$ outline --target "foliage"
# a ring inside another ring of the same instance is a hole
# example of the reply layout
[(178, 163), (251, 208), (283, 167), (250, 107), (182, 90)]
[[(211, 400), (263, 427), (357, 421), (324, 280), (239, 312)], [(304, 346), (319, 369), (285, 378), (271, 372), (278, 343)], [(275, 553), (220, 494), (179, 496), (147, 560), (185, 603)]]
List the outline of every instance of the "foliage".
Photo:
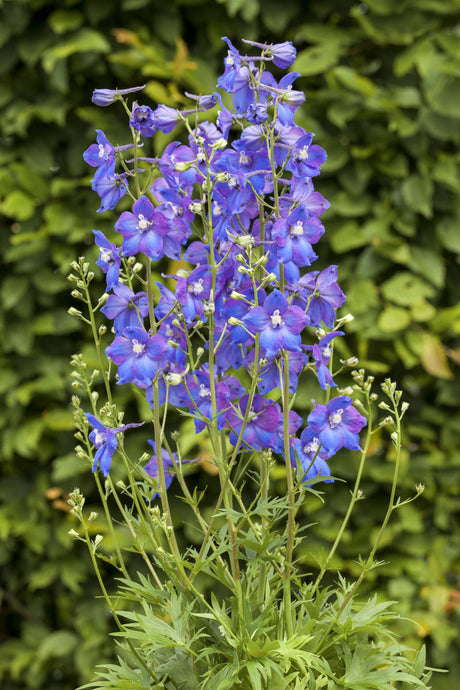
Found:
[[(406, 623), (405, 634), (428, 639), (431, 664), (452, 668), (452, 674), (436, 678), (436, 690), (455, 687), (459, 655), (458, 638), (460, 549), (458, 542), (459, 433), (455, 412), (459, 405), (458, 366), (459, 303), (458, 164), (458, 4), (453, 0), (426, 0), (304, 3), (300, 0), (221, 0), (175, 0), (167, 5), (153, 0), (84, 1), (4, 0), (0, 5), (0, 131), (0, 203), (4, 275), (1, 291), (1, 390), (4, 399), (0, 415), (2, 471), (1, 508), (2, 615), (0, 673), (5, 688), (62, 688), (87, 679), (94, 661), (111, 653), (105, 640), (111, 622), (101, 600), (84, 607), (81, 597), (89, 595), (89, 566), (65, 536), (73, 520), (65, 513), (65, 494), (73, 488), (75, 472), (85, 471), (71, 452), (71, 419), (65, 369), (80, 337), (78, 325), (65, 314), (69, 304), (66, 274), (72, 257), (87, 250), (89, 223), (104, 231), (109, 224), (96, 216), (94, 201), (82, 182), (87, 173), (81, 158), (82, 141), (91, 142), (99, 115), (87, 105), (92, 88), (124, 86), (146, 79), (151, 98), (175, 105), (182, 88), (206, 91), (223, 51), (219, 36), (294, 40), (299, 50), (298, 66), (309, 101), (304, 120), (330, 154), (321, 191), (333, 201), (322, 256), (329, 262), (339, 263), (357, 345), (349, 350), (385, 373), (389, 366), (410, 396), (410, 475), (426, 483), (421, 518), (408, 508), (390, 526), (383, 556), (390, 564), (371, 574), (380, 588), (401, 602), (399, 610), (417, 619), (420, 629)], [(379, 437), (375, 438), (375, 459), (364, 487), (368, 510), (355, 521), (332, 565), (354, 576), (351, 548), (366, 551), (380, 510), (392, 461), (392, 449)], [(312, 542), (304, 555), (306, 567), (313, 568), (345, 507), (348, 491), (344, 486), (325, 511), (319, 501), (310, 504), (306, 521), (317, 520), (321, 541)], [(342, 477), (352, 476), (351, 461), (344, 461)], [(53, 636), (63, 633), (66, 644), (53, 647)], [(82, 489), (91, 496), (90, 485), (81, 477)], [(115, 120), (108, 127), (115, 136), (117, 127)], [(298, 396), (309, 400), (308, 389)]]

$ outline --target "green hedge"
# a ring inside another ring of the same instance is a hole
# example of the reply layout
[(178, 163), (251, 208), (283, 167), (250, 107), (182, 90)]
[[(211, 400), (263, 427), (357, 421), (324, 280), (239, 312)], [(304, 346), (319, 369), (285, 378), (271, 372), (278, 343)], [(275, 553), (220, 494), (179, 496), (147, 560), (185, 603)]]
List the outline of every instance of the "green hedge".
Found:
[[(295, 41), (299, 51), (296, 68), (303, 76), (296, 82), (308, 95), (298, 123), (311, 130), (330, 156), (316, 185), (333, 204), (324, 219), (327, 231), (320, 248), (321, 264), (338, 263), (348, 311), (354, 314), (342, 355), (357, 354), (369, 371), (397, 378), (412, 406), (407, 415), (407, 455), (401, 492), (409, 496), (418, 480), (427, 485), (422, 498), (396, 515), (380, 556), (387, 562), (369, 584), (401, 601), (400, 611), (416, 619), (423, 628), (401, 623), (401, 631), (416, 644), (422, 635), (429, 642), (430, 664), (451, 667), (451, 674), (434, 678), (434, 690), (455, 689), (460, 668), (459, 618), (460, 562), (459, 522), (460, 456), (459, 410), (460, 312), (459, 264), (460, 10), (457, 0), (369, 0), (365, 3), (330, 0), (306, 3), (302, 0), (118, 0), (8, 0), (0, 3), (0, 199), (3, 277), (0, 293), (0, 387), (3, 399), (0, 411), (2, 480), (0, 484), (0, 563), (1, 567), (0, 680), (7, 690), (28, 688), (69, 689), (88, 679), (95, 664), (110, 657), (112, 647), (108, 634), (112, 624), (99, 598), (87, 555), (66, 535), (73, 523), (66, 510), (65, 496), (77, 483), (92, 502), (97, 502), (91, 475), (73, 455), (68, 359), (81, 349), (88, 336), (67, 314), (71, 287), (66, 278), (71, 260), (83, 253), (95, 258), (90, 229), (111, 230), (115, 216), (95, 214), (97, 201), (88, 184), (91, 174), (80, 157), (99, 127), (123, 144), (124, 124), (111, 109), (99, 109), (89, 103), (92, 88), (147, 84), (146, 94), (151, 100), (181, 106), (183, 91), (210, 92), (225, 52), (221, 37)], [(392, 457), (385, 436), (376, 438), (367, 473), (366, 495), (335, 564), (350, 578), (355, 572), (353, 557), (368, 550), (387, 496)], [(347, 486), (327, 486), (327, 505), (307, 504), (305, 520), (318, 522), (309, 552), (301, 555), (309, 569), (329, 541), (347, 500)], [(353, 461), (344, 454), (333, 469), (346, 478), (353, 476)], [(298, 397), (310, 400), (308, 388)]]

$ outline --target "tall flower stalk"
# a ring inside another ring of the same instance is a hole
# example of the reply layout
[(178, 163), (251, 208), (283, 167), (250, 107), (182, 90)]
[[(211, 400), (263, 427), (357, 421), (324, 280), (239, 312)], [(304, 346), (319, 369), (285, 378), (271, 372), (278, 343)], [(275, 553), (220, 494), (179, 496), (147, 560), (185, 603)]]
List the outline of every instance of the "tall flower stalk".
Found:
[[(74, 296), (87, 304), (88, 317), (74, 307), (71, 311), (92, 327), (108, 401), (100, 407), (93, 386), (97, 371), (89, 379), (81, 356), (74, 359), (74, 384), (89, 393), (92, 412), (85, 414), (75, 397), (80, 456), (106, 477), (106, 491), (96, 477), (112, 536), (116, 534), (107, 502), (111, 495), (148, 570), (135, 584), (117, 545), (114, 563), (124, 575), (120, 596), (133, 602), (135, 610), (115, 611), (98, 568), (96, 572), (120, 633), (137, 661), (142, 650), (136, 687), (203, 689), (331, 687), (345, 656), (320, 656), (317, 649), (333, 647), (340, 616), (373, 563), (377, 544), (365, 563), (362, 577), (337, 600), (338, 614), (333, 618), (319, 586), (359, 497), (359, 485), (370, 440), (372, 396), (357, 374), (354, 390), (365, 395), (364, 416), (344, 391), (334, 396), (333, 340), (343, 334), (336, 313), (346, 299), (337, 281), (337, 266), (309, 270), (317, 256), (315, 248), (325, 230), (319, 218), (329, 204), (313, 186), (327, 154), (294, 119), (306, 97), (292, 87), (298, 73), (272, 74), (272, 68), (285, 70), (294, 63), (296, 52), (292, 43), (268, 44), (245, 42), (259, 54), (245, 57), (225, 38), (228, 51), (218, 85), (224, 94), (189, 96), (191, 107), (183, 111), (161, 105), (154, 109), (123, 98), (143, 89), (97, 90), (92, 101), (103, 107), (120, 101), (128, 118), (132, 142), (113, 146), (102, 130), (83, 156), (95, 170), (92, 187), (101, 199), (100, 212), (112, 211), (122, 202), (126, 207), (115, 222), (116, 242), (94, 230), (107, 293), (93, 308), (89, 288), (93, 275), (83, 259), (73, 265)], [(322, 482), (333, 482), (329, 462), (342, 447), (361, 452), (362, 459), (352, 499), (339, 534), (315, 582), (306, 582), (293, 558), (299, 541), (296, 515), (302, 501)], [(195, 461), (183, 456), (179, 434), (169, 432), (168, 415), (173, 409), (192, 419), (197, 433), (205, 432), (219, 482), (219, 495), (208, 515), (201, 512), (199, 494), (191, 488), (184, 469)], [(167, 493), (176, 475), (185, 501), (191, 508), (203, 540), (197, 548), (182, 549)], [(150, 408), (149, 419), (126, 424), (114, 405), (113, 384), (135, 388)], [(125, 449), (123, 436), (142, 423), (152, 423), (151, 451), (134, 464)], [(298, 385), (306, 377), (316, 381), (321, 402), (312, 401), (306, 420), (294, 410)], [(75, 493), (73, 511), (83, 524), (83, 536), (96, 567), (100, 539), (91, 543), (81, 497)], [(157, 263), (170, 259), (188, 267), (166, 275), (174, 289), (151, 279)], [(272, 468), (279, 461), (285, 469), (286, 498), (272, 497), (269, 487)], [(151, 156), (150, 139), (159, 131), (167, 134), (175, 130), (187, 141), (173, 140), (158, 157)], [(95, 325), (98, 309), (112, 322), (113, 339), (101, 350), (108, 327)], [(128, 484), (114, 485), (110, 475), (115, 460), (123, 467)], [(400, 417), (393, 390), (394, 442), (400, 452)], [(311, 634), (309, 603), (318, 607), (318, 638)], [(396, 474), (382, 533), (395, 506)], [(217, 589), (209, 597), (200, 574), (213, 579)], [(359, 435), (369, 420), (368, 436), (362, 451)], [(398, 650), (396, 681), (406, 667)], [(383, 653), (376, 657), (375, 668), (385, 665)], [(178, 668), (164, 652), (173, 649)], [(216, 121), (201, 119), (211, 109)], [(157, 661), (146, 660), (149, 650)], [(223, 585), (227, 597), (217, 594)]]

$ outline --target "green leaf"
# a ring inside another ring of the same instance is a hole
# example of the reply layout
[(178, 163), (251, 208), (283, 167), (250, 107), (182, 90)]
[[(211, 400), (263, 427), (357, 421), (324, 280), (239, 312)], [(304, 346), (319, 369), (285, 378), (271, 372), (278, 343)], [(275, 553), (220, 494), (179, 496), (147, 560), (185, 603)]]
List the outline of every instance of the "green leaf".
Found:
[(109, 41), (100, 33), (92, 29), (87, 28), (83, 28), (67, 39), (45, 51), (42, 58), (43, 67), (48, 73), (52, 72), (57, 62), (77, 53), (95, 52), (102, 53), (109, 53), (111, 49)]
[(410, 251), (410, 259), (408, 267), (425, 278), (438, 288), (443, 287), (445, 280), (446, 265), (441, 253), (436, 253), (435, 248), (431, 248), (415, 246), (411, 246)]
[(32, 217), (35, 211), (35, 204), (29, 195), (19, 190), (14, 190), (8, 194), (1, 205), (1, 210), (5, 215), (18, 221), (23, 221)]
[(374, 95), (376, 91), (376, 86), (370, 79), (361, 75), (350, 67), (340, 66), (331, 71), (331, 75), (342, 85), (352, 91), (367, 97)]
[(341, 48), (334, 44), (331, 46), (325, 43), (302, 50), (297, 56), (295, 66), (296, 71), (300, 72), (304, 76), (309, 76), (317, 74), (321, 74), (329, 70), (335, 66), (339, 60), (342, 52)]
[(434, 296), (435, 292), (433, 288), (420, 278), (406, 271), (395, 274), (396, 275), (384, 282), (381, 288), (383, 296), (388, 300), (398, 305), (405, 306), (410, 306), (419, 302), (424, 299)]
[(425, 333), (421, 357), (425, 370), (431, 375), (439, 378), (450, 379), (454, 377), (450, 369), (445, 349), (439, 340), (433, 336)]
[(460, 222), (457, 216), (444, 216), (436, 225), (436, 233), (444, 248), (456, 253), (460, 254), (460, 231), (459, 226)]
[(65, 630), (60, 630), (47, 635), (37, 650), (37, 657), (42, 660), (66, 656), (72, 652), (77, 646), (78, 642), (78, 638), (75, 634)]
[(389, 306), (384, 309), (384, 311), (379, 316), (377, 324), (380, 329), (385, 332), (394, 332), (406, 328), (410, 322), (410, 315), (407, 310), (399, 307)]
[(74, 10), (58, 9), (53, 11), (48, 18), (48, 22), (54, 32), (60, 34), (74, 30), (80, 27), (84, 20), (84, 17), (82, 13)]
[(410, 208), (428, 218), (432, 218), (432, 206), (433, 184), (430, 178), (424, 175), (418, 174), (414, 174), (402, 183), (401, 188), (402, 197)]

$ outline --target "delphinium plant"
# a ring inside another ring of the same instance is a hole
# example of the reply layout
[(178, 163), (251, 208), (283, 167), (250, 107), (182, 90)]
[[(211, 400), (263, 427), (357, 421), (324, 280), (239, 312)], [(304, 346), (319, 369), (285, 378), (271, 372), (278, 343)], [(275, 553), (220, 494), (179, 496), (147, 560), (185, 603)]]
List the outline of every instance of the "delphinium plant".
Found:
[[(74, 296), (85, 304), (85, 311), (69, 310), (92, 328), (100, 369), (91, 371), (81, 355), (72, 358), (74, 386), (86, 392), (85, 402), (74, 396), (79, 456), (92, 467), (113, 544), (106, 551), (92, 527), (97, 514), (85, 511), (83, 496), (77, 488), (71, 495), (72, 513), (80, 520), (71, 535), (86, 542), (106, 602), (112, 612), (120, 654), (117, 664), (99, 667), (93, 688), (191, 690), (379, 689), (428, 687), (423, 652), (408, 655), (391, 631), (391, 602), (359, 597), (360, 582), (376, 564), (375, 555), (390, 514), (404, 504), (396, 495), (401, 446), (401, 419), (407, 406), (394, 382), (384, 381), (380, 404), (370, 376), (357, 367), (355, 358), (334, 364), (333, 349), (350, 315), (337, 319), (336, 311), (344, 302), (336, 265), (310, 271), (317, 256), (314, 248), (325, 231), (319, 217), (329, 204), (312, 185), (327, 154), (295, 120), (295, 110), (304, 103), (305, 95), (292, 87), (297, 73), (277, 74), (293, 65), (296, 53), (291, 42), (269, 45), (245, 41), (254, 56), (241, 55), (227, 38), (228, 52), (215, 95), (187, 95), (191, 107), (183, 111), (160, 105), (155, 110), (134, 100), (143, 87), (94, 91), (93, 102), (100, 106), (120, 104), (129, 121), (130, 144), (113, 145), (101, 129), (83, 157), (95, 170), (92, 187), (101, 199), (99, 211), (113, 210), (124, 196), (132, 203), (116, 220), (117, 243), (94, 231), (107, 292), (95, 301), (90, 284), (94, 275), (85, 259), (73, 262)], [(363, 497), (360, 485), (372, 433), (382, 426), (389, 427), (395, 451), (394, 478), (386, 514), (370, 555), (360, 558), (361, 576), (349, 583), (338, 573), (335, 588), (322, 583), (356, 503)], [(361, 459), (345, 519), (316, 577), (303, 572), (295, 551), (311, 529), (297, 519), (300, 505), (320, 492), (321, 482), (332, 482), (331, 462), (342, 447), (359, 453)], [(177, 426), (178, 414), (193, 420), (195, 431), (206, 435), (217, 480), (216, 501), (203, 509), (203, 492), (194, 483), (194, 458), (185, 457), (180, 431), (171, 431), (171, 414)], [(201, 536), (198, 544), (185, 544), (167, 495), (174, 478), (173, 493), (180, 493)], [(129, 422), (114, 402), (114, 385), (128, 387), (144, 400), (145, 418)], [(304, 376), (317, 383), (317, 394), (305, 419), (295, 411), (298, 383)], [(151, 139), (155, 132), (171, 133), (176, 127), (186, 142), (172, 141), (158, 157), (152, 155)], [(150, 438), (141, 459), (128, 456), (123, 439), (139, 432)], [(100, 559), (110, 561), (118, 578), (116, 597), (110, 595), (100, 567)], [(274, 465), (285, 467), (286, 495), (276, 495), (269, 486)], [(130, 573), (125, 552), (136, 552), (145, 566)], [(158, 280), (157, 262), (165, 261), (180, 268)], [(351, 374), (347, 388), (337, 389), (335, 375), (347, 367)], [(124, 524), (130, 538), (119, 543), (118, 522)], [(112, 462), (124, 478), (113, 481)], [(377, 407), (383, 408), (383, 418), (373, 421)], [(208, 111), (217, 112), (215, 122), (205, 119)]]

